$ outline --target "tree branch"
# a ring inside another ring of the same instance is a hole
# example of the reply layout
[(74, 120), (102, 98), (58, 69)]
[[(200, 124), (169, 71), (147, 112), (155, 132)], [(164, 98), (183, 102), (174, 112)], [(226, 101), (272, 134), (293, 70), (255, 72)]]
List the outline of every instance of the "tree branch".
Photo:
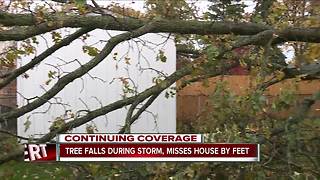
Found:
[(177, 54), (182, 55), (191, 55), (197, 57), (198, 57), (202, 54), (201, 53), (199, 50), (191, 49), (182, 45), (177, 45), (176, 50)]
[[(88, 27), (110, 30), (130, 31), (146, 25), (151, 20), (142, 20), (128, 17), (120, 18), (116, 18), (108, 16), (96, 16), (74, 15), (67, 15), (47, 14), (46, 19), (47, 23), (37, 24), (36, 18), (29, 14), (15, 14), (3, 12), (0, 12), (0, 24), (11, 27), (16, 26), (31, 26), (29, 28), (35, 28), (34, 30), (30, 29), (18, 30), (16, 32), (12, 30), (4, 31), (0, 31), (0, 41), (9, 40), (21, 40), (25, 38), (37, 35), (57, 29), (65, 27), (77, 28), (82, 27)], [(159, 21), (158, 27), (149, 32), (154, 33), (169, 33), (192, 34), (206, 35), (207, 34), (224, 34), (247, 35), (253, 35), (266, 30), (273, 30), (273, 28), (262, 24), (243, 22), (244, 23), (226, 22), (196, 21), (194, 20), (166, 20), (164, 19)], [(276, 33), (280, 36), (273, 40), (273, 43), (280, 43), (288, 41), (295, 41), (320, 43), (320, 28), (305, 28), (289, 27)]]
[(177, 80), (186, 75), (191, 73), (194, 69), (194, 67), (190, 65), (189, 65), (173, 73), (160, 83), (151, 87), (140, 93), (134, 96), (114, 102), (103, 107), (97, 109), (90, 112), (86, 115), (69, 122), (65, 123), (62, 127), (53, 131), (52, 131), (40, 138), (39, 142), (46, 142), (51, 140), (55, 135), (72, 129), (80, 126), (92, 120), (97, 117), (101, 116), (113, 111), (121, 108), (125, 106), (129, 105), (133, 103), (138, 99), (145, 99), (149, 97), (154, 94), (161, 92), (177, 81)]
[(0, 133), (3, 134), (5, 134), (16, 138), (24, 140), (28, 140), (28, 141), (32, 139), (34, 140), (38, 140), (35, 138), (29, 138), (17, 135), (16, 134), (9, 131), (4, 130), (0, 129)]
[[(191, 74), (196, 67), (199, 67), (195, 63), (187, 65), (173, 73), (164, 80), (158, 84), (151, 87), (140, 93), (135, 96), (129, 97), (130, 98), (120, 100), (103, 107), (97, 109), (90, 112), (84, 116), (69, 122), (64, 125), (58, 129), (52, 131), (40, 138), (39, 142), (46, 142), (51, 140), (56, 135), (67, 131), (80, 126), (92, 120), (97, 117), (101, 116), (118, 109), (131, 104), (137, 101), (144, 100), (153, 95), (160, 93), (169, 87), (178, 80), (187, 75)], [(219, 75), (227, 69), (233, 66), (225, 66), (221, 69), (215, 71), (210, 74), (213, 76)], [(141, 113), (140, 112), (135, 115), (132, 119), (138, 118)], [(221, 54), (217, 55), (221, 57)]]
[(310, 64), (300, 66), (302, 67), (297, 68), (293, 67), (293, 68), (290, 67), (286, 67), (282, 69), (282, 71), (284, 74), (285, 75), (281, 78), (275, 78), (275, 77), (257, 86), (257, 89), (262, 90), (264, 90), (268, 88), (268, 87), (283, 81), (284, 80), (299, 77), (300, 75), (300, 79), (303, 80), (311, 80), (320, 79), (320, 64), (316, 63), (312, 63)]
[(26, 105), (6, 113), (0, 114), (0, 123), (6, 120), (10, 120), (21, 116), (26, 113), (31, 111), (44, 104), (62, 90), (63, 88), (74, 80), (82, 76), (103, 61), (103, 59), (109, 55), (115, 46), (122, 42), (142, 35), (149, 32), (156, 27), (156, 21), (146, 25), (136, 30), (131, 32), (127, 32), (110, 38), (108, 42), (98, 55), (88, 62), (72, 72), (66, 75), (59, 79), (55, 85), (43, 95), (32, 102)]
[[(178, 70), (169, 76), (164, 80), (158, 84), (151, 87), (140, 93), (135, 96), (130, 97), (126, 99), (120, 100), (103, 107), (97, 109), (90, 112), (86, 115), (69, 122), (65, 123), (63, 126), (48, 133), (39, 139), (37, 142), (41, 143), (48, 142), (58, 134), (59, 134), (80, 126), (92, 120), (97, 117), (101, 116), (130, 104), (134, 103), (137, 99), (141, 99), (142, 101), (150, 97), (148, 100), (141, 108), (131, 119), (130, 123), (132, 124), (144, 111), (147, 107), (151, 105), (152, 103), (157, 97), (161, 92), (183, 77), (192, 73), (195, 68), (199, 66), (199, 63), (196, 61), (191, 64), (184, 66), (182, 69)], [(217, 56), (217, 58), (222, 58), (225, 53), (229, 50), (229, 51), (236, 48), (241, 47), (241, 43), (237, 43), (230, 48), (224, 50), (220, 52)], [(0, 158), (0, 164), (17, 157), (23, 153), (18, 152), (6, 157), (3, 159)], [(212, 76), (221, 74), (226, 69), (221, 69), (210, 73)], [(119, 133), (120, 133), (124, 130), (120, 130)], [(232, 67), (233, 63), (229, 66)], [(223, 68), (227, 68), (225, 65)], [(201, 61), (200, 66), (202, 62)]]
[(30, 62), (23, 66), (19, 68), (12, 71), (5, 75), (5, 79), (2, 79), (0, 82), (0, 89), (1, 89), (7, 85), (12, 81), (14, 80), (19, 76), (35, 66), (59, 49), (70, 44), (73, 41), (78, 38), (82, 35), (92, 30), (92, 29), (83, 28), (79, 30), (65, 38), (58, 43), (54, 45), (47, 49), (38, 56), (37, 56), (30, 61)]
[(138, 111), (133, 117), (131, 112), (131, 114), (132, 118), (131, 116), (129, 120), (126, 119), (126, 123), (124, 127), (121, 128), (118, 133), (121, 134), (126, 133), (128, 127), (129, 129), (130, 127), (140, 116), (154, 101), (160, 94), (160, 91), (159, 93), (153, 94), (147, 101)]
[[(65, 124), (60, 128), (50, 132), (42, 137), (39, 141), (42, 142), (46, 142), (50, 140), (57, 134), (65, 132), (72, 129), (80, 126), (86, 123), (99, 116), (104, 115), (110, 112), (136, 102), (141, 102), (149, 97), (154, 94), (160, 93), (164, 90), (170, 86), (175, 82), (183, 77), (192, 73), (195, 68), (207, 64), (204, 62), (200, 62), (194, 61), (193, 63), (185, 66), (181, 69), (176, 71), (160, 83), (149, 88), (135, 96), (126, 99), (120, 100), (103, 107), (90, 112), (86, 115), (78, 119), (76, 119)], [(227, 48), (221, 50), (216, 57), (216, 59), (222, 59), (227, 52), (243, 46), (250, 45), (250, 43), (255, 43), (257, 38), (260, 38), (260, 35), (264, 37), (265, 33), (266, 32), (262, 32), (252, 37), (248, 37), (249, 41), (248, 42), (245, 38), (235, 42), (231, 47)], [(234, 66), (234, 64), (229, 64), (226, 66), (224, 66), (220, 69), (216, 69), (212, 72), (208, 73), (213, 76), (218, 75), (225, 71), (227, 69)]]
[(133, 113), (139, 103), (140, 102), (134, 101), (136, 102), (132, 103), (127, 113), (127, 115), (125, 121), (124, 129), (124, 133), (129, 134), (130, 132), (130, 123), (132, 116)]
[[(49, 32), (53, 30), (59, 29), (62, 28), (61, 24), (55, 23), (40, 23), (42, 24), (28, 26), (26, 27), (14, 27), (10, 29), (6, 30), (0, 31), (0, 41), (9, 41), (13, 40), (17, 41), (24, 40), (31, 37)], [(88, 25), (87, 27), (83, 27), (86, 28), (90, 28)]]

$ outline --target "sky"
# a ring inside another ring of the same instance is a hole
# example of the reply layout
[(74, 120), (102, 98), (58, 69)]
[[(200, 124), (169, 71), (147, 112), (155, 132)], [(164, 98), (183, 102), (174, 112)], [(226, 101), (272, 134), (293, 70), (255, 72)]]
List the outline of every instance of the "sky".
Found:
[[(118, 3), (119, 5), (123, 5), (140, 11), (145, 12), (144, 5), (144, 1), (140, 0), (126, 0), (108, 1), (103, 1), (101, 0), (96, 2), (102, 5), (107, 5), (113, 3)], [(186, 1), (191, 3), (195, 3), (196, 6), (199, 7), (200, 13), (203, 12), (201, 13), (205, 12), (211, 3), (211, 2), (203, 0), (194, 0), (190, 1)], [(252, 12), (255, 6), (255, 3), (251, 0), (244, 0), (243, 3), (248, 6), (245, 8), (245, 12)], [(89, 3), (91, 3), (90, 0)]]

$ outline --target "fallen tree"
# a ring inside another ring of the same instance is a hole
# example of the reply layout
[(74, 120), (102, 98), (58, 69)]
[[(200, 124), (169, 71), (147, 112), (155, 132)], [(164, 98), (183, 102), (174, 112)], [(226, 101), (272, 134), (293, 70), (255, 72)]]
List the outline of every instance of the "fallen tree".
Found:
[[(229, 19), (218, 21), (211, 19), (192, 18), (186, 19), (156, 16), (132, 17), (125, 13), (121, 15), (117, 14), (106, 14), (103, 7), (98, 6), (95, 1), (92, 1), (95, 6), (72, 4), (74, 9), (69, 11), (63, 9), (71, 3), (62, 2), (57, 4), (63, 10), (51, 9), (46, 5), (33, 11), (26, 11), (27, 5), (21, 3), (22, 8), (19, 13), (13, 13), (9, 4), (2, 4), (8, 9), (0, 12), (0, 41), (22, 41), (49, 32), (65, 28), (81, 28), (74, 33), (60, 40), (40, 54), (34, 57), (29, 63), (1, 76), (0, 89), (5, 87), (17, 78), (33, 68), (62, 47), (67, 47), (72, 42), (88, 32), (98, 29), (123, 31), (121, 34), (111, 37), (104, 46), (92, 59), (75, 70), (63, 76), (48, 90), (44, 94), (40, 95), (27, 104), (0, 115), (0, 122), (12, 121), (32, 111), (46, 103), (61, 91), (71, 82), (81, 77), (100, 64), (118, 44), (141, 36), (148, 33), (171, 33), (178, 38), (188, 36), (197, 37), (191, 40), (200, 40), (207, 43), (203, 49), (197, 49), (193, 47), (185, 47), (176, 49), (178, 54), (195, 58), (190, 63), (168, 76), (160, 82), (133, 96), (116, 101), (102, 107), (89, 111), (84, 115), (76, 118), (52, 130), (34, 142), (43, 143), (51, 141), (57, 134), (66, 132), (123, 107), (130, 106), (124, 124), (118, 133), (128, 133), (131, 125), (138, 120), (140, 115), (150, 106), (159, 95), (177, 81), (182, 81), (180, 89), (193, 82), (225, 74), (226, 71), (242, 63), (240, 57), (233, 57), (232, 53), (237, 49), (248, 48), (252, 56), (258, 54), (255, 58), (250, 58), (251, 68), (259, 68), (261, 77), (274, 77), (257, 85), (256, 90), (263, 90), (286, 79), (298, 78), (305, 80), (318, 79), (320, 75), (320, 65), (315, 61), (292, 66), (287, 64), (284, 59), (280, 59), (283, 63), (273, 61), (276, 57), (272, 56), (279, 49), (279, 45), (290, 43), (295, 47), (301, 44), (314, 43), (320, 43), (320, 28), (316, 26), (309, 27), (296, 24), (280, 28), (276, 22), (270, 23), (265, 19), (260, 22), (242, 19), (242, 21)], [(301, 121), (310, 107), (318, 98), (304, 100), (300, 111), (288, 122), (295, 124)], [(23, 151), (19, 150), (0, 159), (0, 164), (21, 156)], [(272, 131), (272, 137), (281, 134), (286, 130), (282, 127)], [(252, 14), (252, 18), (261, 12), (259, 4), (263, 2), (258, 2), (256, 12)], [(185, 38), (177, 44), (190, 43)], [(225, 41), (218, 39), (227, 36)], [(202, 40), (209, 36), (209, 41)], [(137, 106), (142, 104), (141, 108), (137, 110)], [(5, 131), (0, 131), (7, 134), (11, 134)], [(229, 3), (223, 4), (231, 6)], [(12, 62), (16, 61), (13, 57)], [(111, 11), (115, 9), (106, 9)], [(313, 60), (317, 60), (312, 56)]]

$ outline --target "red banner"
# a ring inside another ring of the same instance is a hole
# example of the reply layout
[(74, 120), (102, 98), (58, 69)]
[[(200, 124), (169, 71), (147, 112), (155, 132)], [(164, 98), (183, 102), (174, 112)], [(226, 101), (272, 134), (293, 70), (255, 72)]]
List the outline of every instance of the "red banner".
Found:
[(130, 143), (132, 144), (60, 144), (60, 161), (90, 161), (90, 159), (93, 161), (259, 161), (259, 146), (256, 144), (174, 144), (170, 143), (164, 144), (165, 143), (155, 144), (136, 144)]
[[(201, 143), (202, 138), (201, 135), (183, 135), (161, 134), (144, 134), (126, 135), (104, 134), (89, 135), (81, 134), (67, 134), (59, 136), (61, 141), (58, 141), (58, 144), (25, 144), (25, 161), (229, 161), (248, 162), (259, 161), (260, 157), (259, 153), (260, 151), (258, 144), (227, 144)], [(72, 141), (67, 143), (68, 140)], [(172, 141), (178, 141), (175, 143)]]

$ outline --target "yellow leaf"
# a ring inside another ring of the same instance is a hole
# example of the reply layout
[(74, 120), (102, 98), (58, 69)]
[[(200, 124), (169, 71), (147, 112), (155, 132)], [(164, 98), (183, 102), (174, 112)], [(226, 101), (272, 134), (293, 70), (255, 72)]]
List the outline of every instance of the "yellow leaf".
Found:
[(314, 60), (320, 58), (320, 45), (314, 44), (315, 45), (311, 45), (308, 49), (306, 53), (307, 57), (308, 55), (310, 59)]
[(276, 77), (278, 80), (282, 80), (285, 76), (285, 73), (281, 71), (276, 71)]

